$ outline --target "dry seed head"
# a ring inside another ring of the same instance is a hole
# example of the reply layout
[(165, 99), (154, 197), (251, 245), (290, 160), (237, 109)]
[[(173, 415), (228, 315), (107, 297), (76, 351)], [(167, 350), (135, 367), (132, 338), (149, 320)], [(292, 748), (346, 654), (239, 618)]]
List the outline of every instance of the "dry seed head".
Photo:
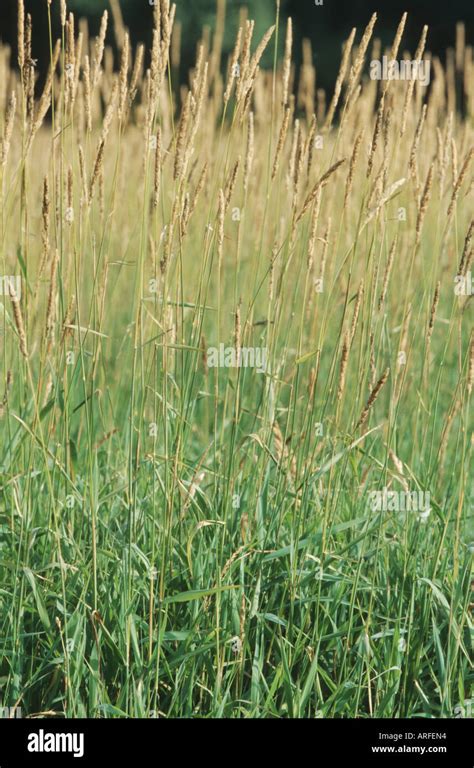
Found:
[(364, 294), (364, 281), (362, 280), (359, 286), (358, 292), (357, 294), (353, 317), (350, 334), (350, 346), (352, 346), (356, 333), (358, 320)]
[(274, 179), (277, 173), (280, 159), (286, 139), (288, 132), (291, 111), (289, 107), (288, 107), (285, 112), (283, 119), (276, 150), (275, 157), (273, 165), (272, 174), (272, 180)]
[(37, 110), (32, 123), (30, 136), (28, 142), (29, 147), (34, 137), (40, 128), (49, 109), (51, 104), (51, 85), (46, 84), (45, 88), (39, 102)]
[(89, 202), (92, 202), (96, 185), (100, 174), (103, 162), (105, 144), (104, 139), (101, 139), (97, 152), (93, 170), (90, 184), (89, 193)]
[(118, 88), (118, 82), (116, 78), (114, 78), (112, 89), (109, 101), (104, 118), (102, 128), (101, 138), (104, 143), (108, 135), (112, 122), (115, 112), (117, 100)]
[(376, 210), (378, 202), (382, 199), (384, 191), (383, 186), (385, 175), (386, 175), (384, 163), (382, 163), (376, 176), (373, 185), (372, 190), (369, 197), (367, 206), (369, 211)]
[(421, 37), (415, 55), (415, 60), (420, 61), (424, 53), (426, 42), (428, 30), (428, 26), (426, 24), (423, 28)]
[(67, 208), (72, 209), (73, 207), (73, 170), (70, 165), (68, 169), (67, 180)]
[(202, 73), (202, 68), (204, 61), (204, 45), (201, 43), (198, 48), (198, 53), (192, 81), (192, 91), (194, 99), (196, 99), (198, 94), (199, 86), (200, 81)]
[(420, 240), (422, 227), (431, 196), (434, 168), (434, 163), (433, 161), (429, 169), (425, 185), (420, 204), (416, 226), (416, 243), (418, 244)]
[(277, 462), (279, 464), (283, 458), (285, 449), (283, 435), (280, 427), (277, 421), (275, 421), (272, 428), (273, 436), (274, 448), (276, 456)]
[(246, 194), (248, 189), (249, 179), (252, 171), (254, 159), (255, 149), (254, 124), (254, 113), (250, 111), (249, 115), (246, 157), (244, 171), (244, 193)]
[(337, 398), (338, 403), (341, 401), (345, 386), (346, 377), (347, 369), (350, 347), (350, 335), (348, 331), (344, 335), (341, 357), (339, 377), (338, 385)]
[(166, 273), (172, 255), (172, 250), (177, 219), (179, 212), (180, 199), (178, 195), (176, 195), (173, 204), (170, 221), (166, 232), (166, 237), (164, 247), (164, 252), (160, 264), (161, 271), (163, 275)]
[(49, 235), (50, 213), (50, 208), (49, 185), (47, 176), (45, 176), (43, 182), (42, 209), (42, 234), (43, 248), (47, 251), (49, 248)]
[(353, 28), (349, 37), (345, 44), (343, 55), (338, 75), (332, 100), (329, 108), (324, 127), (324, 131), (328, 131), (330, 129), (339, 100), (343, 84), (346, 74), (348, 66), (350, 60), (350, 56), (356, 33), (356, 28)]
[(386, 191), (382, 194), (377, 203), (373, 208), (369, 210), (367, 218), (364, 223), (363, 228), (376, 216), (385, 205), (398, 191), (405, 183), (407, 179), (403, 178), (393, 183)]
[(41, 278), (49, 257), (50, 247), (50, 203), (48, 178), (45, 176), (43, 180), (42, 207), (41, 237), (42, 239), (42, 250), (40, 262), (37, 275), (37, 291), (39, 281)]
[(60, 10), (61, 26), (64, 28), (66, 24), (67, 12), (66, 4), (65, 0), (60, 0)]
[(18, 335), (20, 352), (25, 359), (28, 359), (28, 355), (27, 342), (20, 302), (20, 301), (11, 285), (9, 291), (12, 305), (14, 321)]
[(427, 110), (427, 106), (426, 103), (423, 107), (421, 116), (417, 126), (410, 156), (409, 166), (412, 178), (414, 182), (417, 196), (419, 198), (419, 188), (418, 165), (418, 152), (419, 144), (425, 122)]
[(150, 103), (154, 102), (161, 82), (161, 45), (160, 30), (155, 27), (153, 31), (153, 37), (151, 57), (150, 76), (150, 92), (149, 101)]
[(283, 91), (282, 102), (284, 107), (288, 106), (289, 85), (291, 70), (292, 49), (293, 41), (292, 19), (289, 16), (287, 24), (284, 61), (283, 68)]
[(385, 385), (389, 377), (391, 369), (387, 368), (384, 373), (375, 386), (371, 393), (366, 405), (356, 426), (355, 431), (365, 424), (370, 412), (379, 396), (381, 391)]
[(184, 103), (178, 130), (176, 145), (174, 172), (174, 180), (181, 180), (183, 174), (185, 154), (187, 136), (191, 111), (191, 103), (192, 93), (189, 91)]
[(312, 116), (310, 127), (306, 141), (304, 151), (304, 155), (308, 157), (307, 166), (307, 175), (309, 175), (311, 171), (314, 153), (315, 141), (316, 134), (317, 128), (317, 121), (316, 116), (314, 113)]
[(70, 13), (66, 26), (66, 62), (71, 66), (67, 73), (68, 78), (70, 82), (74, 77), (75, 63), (75, 40), (74, 17), (72, 13)]
[(404, 476), (404, 467), (403, 463), (391, 448), (389, 451), (389, 455), (399, 475), (398, 479), (405, 491), (405, 492), (409, 492), (409, 487), (407, 482)]
[(207, 345), (205, 336), (201, 334), (201, 358), (205, 375), (207, 376), (209, 371), (208, 364)]
[[(405, 12), (402, 17), (398, 27), (391, 51), (390, 56), (390, 61), (396, 60), (403, 35), (406, 23), (407, 17), (407, 13)], [(388, 79), (385, 84), (383, 92), (384, 96), (388, 90), (390, 86), (392, 81)], [(378, 56), (374, 56), (374, 58), (378, 58)]]
[(51, 265), (50, 280), (50, 284), (48, 296), (45, 330), (45, 338), (49, 341), (51, 340), (53, 327), (56, 317), (56, 299), (57, 277), (57, 269), (59, 261), (59, 253), (57, 249)]
[(55, 74), (59, 59), (61, 50), (61, 41), (58, 39), (55, 44), (53, 52), (52, 61), (50, 64), (42, 95), (37, 110), (35, 121), (34, 132), (38, 129), (48, 110), (51, 100), (51, 95), (53, 79)]
[(102, 17), (99, 33), (95, 43), (95, 52), (93, 73), (92, 80), (92, 87), (94, 87), (98, 84), (101, 74), (101, 68), (104, 51), (108, 20), (108, 12), (105, 10)]
[(385, 301), (387, 293), (390, 278), (395, 256), (398, 241), (398, 237), (396, 236), (390, 249), (389, 256), (385, 270), (383, 280), (382, 291), (379, 299), (378, 306), (378, 311), (380, 312)]
[(365, 55), (367, 51), (370, 40), (372, 36), (374, 27), (377, 20), (377, 14), (374, 12), (365, 30), (360, 44), (358, 48), (356, 60), (351, 68), (349, 79), (346, 103), (348, 103), (352, 97), (357, 86), (358, 82), (364, 63)]
[(387, 166), (389, 160), (388, 156), (389, 154), (388, 150), (389, 148), (390, 132), (393, 115), (393, 109), (391, 104), (389, 104), (384, 114), (382, 126), (384, 142), (384, 161)]
[(86, 55), (84, 59), (83, 75), (84, 91), (85, 112), (86, 120), (86, 127), (89, 134), (92, 130), (92, 123), (91, 100), (91, 76), (89, 55)]
[(439, 164), (440, 166), (441, 196), (444, 191), (444, 186), (445, 178), (449, 163), (449, 150), (453, 134), (453, 125), (454, 119), (453, 112), (450, 111), (446, 124), (443, 137), (439, 136), (440, 145), (439, 149), (440, 159)]
[(454, 210), (461, 187), (468, 172), (470, 164), (474, 155), (474, 147), (471, 147), (465, 159), (454, 186), (451, 201), (448, 210), (447, 216), (449, 220)]
[(242, 42), (242, 36), (243, 30), (240, 26), (238, 33), (234, 49), (230, 60), (228, 77), (226, 89), (224, 95), (224, 105), (227, 105), (232, 93), (233, 85), (237, 78), (238, 64), (238, 60), (239, 60)]
[(331, 166), (328, 170), (318, 181), (306, 199), (300, 213), (296, 219), (297, 224), (305, 214), (316, 197), (319, 189), (326, 185), (329, 179), (338, 169), (342, 164), (346, 162), (346, 158), (343, 158)]
[(190, 196), (189, 192), (185, 192), (180, 219), (181, 229), (181, 237), (184, 238), (187, 230), (187, 224), (189, 216), (190, 206)]
[(274, 24), (265, 34), (258, 46), (246, 70), (245, 80), (243, 86), (241, 94), (245, 99), (244, 114), (247, 107), (255, 82), (260, 61), (271, 38), (275, 30)]
[(377, 149), (381, 131), (383, 122), (384, 108), (384, 101), (383, 96), (377, 113), (377, 117), (370, 151), (369, 155), (367, 173), (367, 178), (369, 178), (371, 174), (375, 157), (375, 154)]
[(192, 198), (190, 198), (190, 203), (185, 224), (186, 228), (196, 208), (198, 200), (202, 191), (204, 187), (207, 175), (208, 167), (207, 161), (204, 165), (202, 170)]
[(436, 316), (440, 298), (440, 292), (441, 284), (439, 280), (438, 282), (435, 291), (433, 302), (431, 307), (429, 323), (427, 336), (426, 343), (426, 347), (429, 348), (434, 328)]
[[(308, 398), (310, 404), (313, 399), (315, 391), (318, 375), (318, 368), (313, 367), (310, 371), (309, 377), (308, 388)], [(319, 364), (319, 350), (318, 352), (318, 366)]]
[(16, 110), (16, 96), (13, 90), (8, 105), (5, 120), (4, 134), (1, 147), (1, 166), (5, 167), (7, 163), (13, 129)]
[(423, 130), (426, 118), (427, 110), (427, 104), (424, 104), (420, 118), (417, 127), (411, 151), (410, 158), (410, 168), (415, 167), (416, 163), (419, 144)]
[(294, 125), (293, 138), (288, 169), (287, 179), (289, 184), (295, 184), (296, 167), (298, 163), (297, 157), (301, 150), (301, 133), (300, 120), (296, 118)]
[[(401, 137), (404, 135), (406, 127), (410, 102), (412, 97), (415, 83), (415, 79), (411, 78), (408, 83), (402, 117), (402, 122), (400, 132)], [(415, 61), (419, 64), (422, 58), (424, 52), (428, 30), (428, 26), (424, 25), (422, 34), (415, 56)]]
[(303, 132), (300, 124), (298, 139), (296, 148), (294, 170), (294, 204), (296, 207), (300, 179), (303, 173), (304, 159), (304, 141)]
[(234, 343), (236, 354), (239, 359), (242, 347), (242, 335), (241, 312), (241, 301), (236, 308), (235, 318), (234, 337)]
[(155, 210), (158, 206), (160, 193), (161, 171), (161, 154), (162, 150), (161, 145), (161, 128), (158, 124), (157, 129), (154, 163), (154, 171), (153, 194), (153, 207)]
[(25, 65), (24, 57), (24, 37), (25, 23), (24, 0), (18, 0), (18, 14), (17, 37), (18, 59), (18, 63), (21, 73)]
[(361, 143), (364, 135), (363, 129), (358, 135), (355, 141), (352, 155), (351, 157), (349, 171), (346, 183), (344, 202), (344, 209), (346, 209), (352, 187), (354, 176), (355, 168), (360, 150)]
[(455, 141), (454, 136), (451, 140), (451, 148), (452, 166), (453, 188), (455, 184), (458, 177), (458, 161), (457, 150)]
[(194, 103), (194, 97), (191, 98), (192, 113), (191, 131), (187, 145), (185, 164), (188, 162), (194, 150), (194, 142), (199, 128), (203, 105), (205, 100), (208, 77), (209, 63), (205, 61), (197, 86), (198, 86), (197, 97), (196, 101)]
[(142, 72), (144, 56), (144, 44), (139, 44), (136, 51), (134, 65), (131, 77), (129, 92), (129, 104), (131, 105), (135, 98), (137, 93), (139, 80), (142, 76)]
[(389, 452), (390, 457), (392, 460), (398, 473), (403, 476), (404, 474), (404, 468), (403, 463), (397, 456), (391, 448)]
[(400, 337), (400, 351), (406, 352), (408, 344), (408, 338), (411, 321), (413, 308), (411, 303), (409, 303), (403, 323), (401, 330)]
[(407, 16), (407, 12), (404, 13), (399, 24), (391, 51), (390, 58), (392, 60), (396, 59), (398, 54), (399, 48), (406, 24)]
[(119, 77), (119, 106), (118, 111), (119, 119), (123, 120), (125, 113), (125, 109), (127, 101), (128, 84), (127, 80), (128, 76), (130, 45), (128, 32), (126, 32), (124, 36), (123, 45), (121, 55), (121, 61)]
[(162, 35), (162, 53), (167, 60), (168, 56), (168, 53), (171, 40), (171, 35), (176, 9), (175, 3), (170, 9), (170, 4), (169, 0), (161, 0), (161, 13)]
[(225, 190), (225, 206), (227, 211), (230, 204), (236, 183), (241, 160), (240, 155), (234, 165), (228, 180)]
[(25, 73), (24, 74), (24, 90), (26, 95), (28, 96), (31, 86), (31, 79), (32, 71), (31, 67), (32, 51), (32, 19), (31, 14), (27, 13), (24, 30), (24, 51), (23, 56)]
[(470, 267), (472, 259), (473, 252), (472, 247), (472, 241), (474, 233), (474, 220), (471, 221), (466, 237), (464, 245), (463, 253), (460, 264), (458, 272), (459, 275), (465, 277)]
[(248, 72), (250, 61), (251, 44), (254, 32), (255, 22), (253, 21), (246, 21), (241, 58), (241, 65), (237, 85), (237, 100), (239, 103), (243, 95), (245, 81), (248, 76)]
[(12, 373), (9, 369), (7, 373), (5, 386), (3, 399), (0, 403), (0, 418), (2, 418), (4, 414), (5, 409), (8, 404), (8, 398), (13, 378)]
[(373, 390), (375, 386), (377, 378), (376, 362), (375, 355), (375, 336), (373, 332), (371, 332), (370, 337), (370, 378), (369, 391)]
[(314, 251), (315, 247), (321, 202), (321, 189), (319, 189), (315, 201), (312, 212), (311, 219), (310, 234), (308, 243), (307, 258), (307, 264), (308, 270), (311, 274), (313, 263)]

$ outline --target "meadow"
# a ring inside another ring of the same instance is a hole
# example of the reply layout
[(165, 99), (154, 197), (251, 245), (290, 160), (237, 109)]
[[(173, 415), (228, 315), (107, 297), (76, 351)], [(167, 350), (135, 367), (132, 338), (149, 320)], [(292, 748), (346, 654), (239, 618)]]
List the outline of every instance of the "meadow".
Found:
[[(204, 29), (193, 70), (184, 84), (177, 81), (182, 41), (169, 0), (146, 9), (154, 26), (152, 51), (132, 46), (115, 0), (96, 37), (58, 1), (45, 0), (49, 15), (61, 15), (62, 39), (50, 37), (51, 67), (40, 83), (31, 43), (32, 20), (18, 1), (18, 57), (4, 45), (0, 50), (0, 294), (0, 706), (25, 717), (382, 718), (463, 716), (472, 702), (472, 566), (474, 539), (472, 478), (474, 351), (472, 300), (474, 58), (460, 23), (455, 47), (443, 61), (429, 55), (429, 29), (422, 29), (417, 52), (403, 51), (404, 14), (390, 50), (382, 51), (375, 15), (352, 32), (341, 53), (341, 67), (333, 95), (319, 90), (310, 41), (305, 39), (302, 69), (294, 67), (292, 27), (276, 7), (275, 24), (261, 40), (243, 9), (234, 52), (228, 61), (221, 56), (226, 3), (218, 0), (215, 32)], [(431, 61), (431, 83), (369, 79), (368, 65), (383, 57)], [(260, 65), (269, 52), (275, 62), (270, 70)]]

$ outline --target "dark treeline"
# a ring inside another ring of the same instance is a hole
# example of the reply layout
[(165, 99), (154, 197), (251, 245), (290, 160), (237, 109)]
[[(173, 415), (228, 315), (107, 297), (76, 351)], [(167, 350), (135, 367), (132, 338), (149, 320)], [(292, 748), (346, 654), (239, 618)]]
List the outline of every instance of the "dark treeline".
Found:
[[(445, 48), (454, 45), (457, 21), (465, 21), (468, 43), (472, 43), (474, 35), (474, 3), (470, 0), (418, 0), (408, 3), (403, 0), (324, 0), (322, 5), (316, 5), (316, 0), (281, 0), (283, 19), (288, 15), (293, 16), (295, 32), (295, 61), (301, 57), (301, 40), (308, 36), (312, 43), (314, 63), (317, 69), (318, 87), (331, 88), (336, 77), (340, 59), (341, 45), (355, 25), (361, 33), (374, 10), (378, 12), (377, 34), (387, 46), (390, 42), (402, 13), (407, 9), (409, 17), (404, 37), (404, 49), (415, 51), (423, 24), (429, 24), (428, 49), (443, 59)], [(182, 26), (181, 78), (185, 77), (195, 58), (195, 50), (202, 28), (206, 25), (212, 29), (216, 19), (216, 0), (177, 0), (178, 11), (177, 16)], [(227, 0), (224, 55), (231, 50), (238, 25), (239, 14), (243, 6), (249, 7), (249, 17), (255, 19), (257, 37), (274, 22), (276, 0)], [(134, 43), (141, 41), (150, 44), (152, 9), (150, 0), (120, 0), (124, 22), (129, 30)], [(47, 0), (25, 0), (25, 8), (33, 17), (33, 49), (40, 73), (44, 71), (49, 55)], [(106, 8), (110, 9), (109, 0), (70, 0), (67, 7), (77, 15), (88, 18), (91, 35), (97, 34), (101, 14)], [(17, 0), (2, 0), (0, 11), (0, 38), (11, 46), (16, 58), (16, 30)], [(53, 37), (60, 36), (59, 13), (59, 0), (53, 0)], [(114, 44), (113, 28), (110, 24), (109, 43)], [(268, 53), (264, 64), (271, 65), (272, 54)]]

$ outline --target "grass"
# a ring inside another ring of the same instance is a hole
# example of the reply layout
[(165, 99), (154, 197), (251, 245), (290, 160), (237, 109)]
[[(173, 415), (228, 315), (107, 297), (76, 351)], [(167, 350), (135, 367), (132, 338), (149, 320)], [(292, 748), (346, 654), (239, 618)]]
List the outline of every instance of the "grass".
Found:
[[(362, 76), (374, 18), (355, 54), (347, 49), (330, 118), (321, 93), (314, 99), (314, 70), (307, 64), (295, 99), (292, 69), (279, 63), (280, 15), (266, 49), (274, 48), (274, 71), (259, 71), (257, 46), (246, 23), (230, 98), (222, 98), (229, 80), (219, 73), (219, 39), (200, 58), (189, 84), (178, 88), (166, 64), (172, 39), (168, 0), (155, 9), (155, 49), (142, 66), (121, 25), (115, 31), (122, 48), (115, 74), (111, 54), (66, 16), (60, 52), (50, 40), (54, 74), (42, 95), (34, 81), (27, 21), (20, 21), (24, 50), (19, 77), (6, 47), (1, 48), (2, 83), (1, 252), (3, 275), (21, 275), (21, 291), (3, 290), (0, 376), (6, 382), (0, 421), (0, 705), (21, 708), (23, 716), (96, 717), (449, 717), (472, 696), (472, 423), (473, 350), (471, 297), (455, 295), (455, 277), (468, 274), (472, 257), (472, 78), (453, 80), (436, 61), (430, 90), (405, 82), (377, 83)], [(385, 489), (396, 494), (430, 493), (430, 508), (404, 512), (373, 507), (371, 493)], [(266, 350), (266, 368), (211, 366), (212, 348)], [(458, 59), (472, 68), (472, 49), (457, 48)], [(291, 49), (291, 31), (287, 32), (286, 63)]]

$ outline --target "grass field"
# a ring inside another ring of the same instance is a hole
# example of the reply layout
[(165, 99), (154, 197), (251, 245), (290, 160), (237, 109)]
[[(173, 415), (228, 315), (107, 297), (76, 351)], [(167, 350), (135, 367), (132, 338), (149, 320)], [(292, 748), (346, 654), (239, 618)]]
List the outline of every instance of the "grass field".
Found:
[[(368, 62), (382, 57), (375, 16), (346, 43), (334, 96), (319, 92), (308, 41), (301, 73), (291, 65), (292, 33), (276, 8), (276, 27), (258, 41), (244, 13), (236, 51), (229, 62), (220, 59), (225, 2), (218, 2), (217, 34), (204, 36), (189, 81), (178, 83), (179, 37), (168, 0), (154, 7), (154, 50), (133, 49), (118, 16), (107, 19), (121, 51), (116, 62), (102, 32), (97, 40), (55, 0), (47, 12), (62, 15), (62, 41), (51, 40), (51, 70), (43, 89), (35, 79), (30, 22), (19, 3), (19, 62), (4, 45), (0, 52), (1, 219), (0, 492), (0, 705), (29, 717), (455, 717), (465, 713), (472, 698), (472, 565), (474, 535), (472, 489), (474, 351), (471, 289), (474, 108), (473, 53), (458, 27), (458, 45), (448, 63), (432, 60), (432, 83), (369, 80)], [(403, 59), (403, 17), (390, 57)], [(274, 52), (273, 71), (258, 67), (263, 52)], [(423, 32), (416, 59), (427, 57)]]

